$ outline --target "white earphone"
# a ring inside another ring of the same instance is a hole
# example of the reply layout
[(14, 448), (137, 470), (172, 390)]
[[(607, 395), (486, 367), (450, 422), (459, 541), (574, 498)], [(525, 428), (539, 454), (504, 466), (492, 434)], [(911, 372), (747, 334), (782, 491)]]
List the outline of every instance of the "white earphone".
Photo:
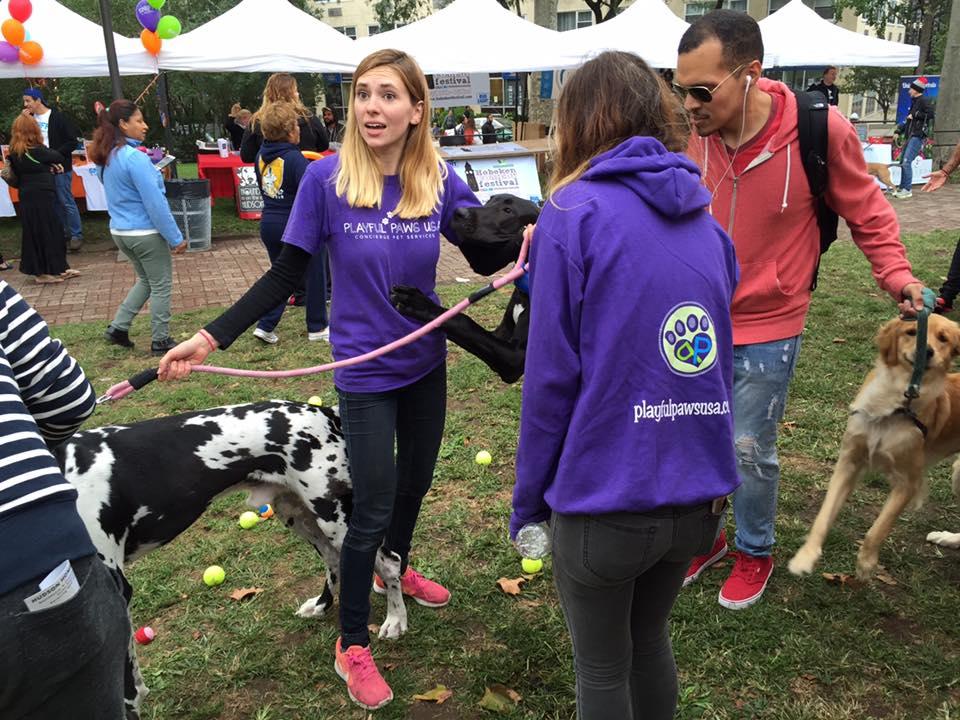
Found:
[(746, 89), (748, 90), (752, 82), (752, 76), (748, 74), (746, 77)]

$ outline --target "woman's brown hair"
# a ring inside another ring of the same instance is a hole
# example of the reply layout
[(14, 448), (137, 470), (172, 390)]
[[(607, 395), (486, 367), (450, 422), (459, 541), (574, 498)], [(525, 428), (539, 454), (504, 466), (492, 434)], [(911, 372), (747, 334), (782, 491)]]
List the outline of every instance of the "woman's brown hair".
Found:
[(275, 73), (268, 78), (263, 91), (261, 107), (251, 116), (251, 122), (259, 122), (262, 114), (270, 105), (279, 102), (293, 103), (299, 117), (309, 117), (311, 114), (301, 101), (299, 97), (296, 79), (289, 73)]
[(106, 166), (109, 161), (111, 152), (116, 148), (123, 146), (126, 142), (126, 137), (119, 125), (121, 121), (129, 122), (132, 116), (140, 110), (134, 102), (123, 99), (113, 101), (107, 109), (101, 111), (98, 118), (98, 126), (94, 133), (92, 142), (87, 151), (88, 157), (94, 164)]
[(678, 100), (655, 71), (637, 56), (627, 52), (611, 51), (602, 53), (575, 71), (565, 83), (554, 115), (554, 137), (557, 147), (550, 183), (550, 195), (577, 179), (587, 168), (592, 158), (613, 148), (633, 136), (645, 136), (657, 139), (670, 151), (677, 152), (685, 149), (689, 131)]
[(43, 145), (43, 140), (40, 128), (36, 120), (31, 116), (20, 114), (14, 121), (11, 128), (11, 138), (9, 150), (11, 154), (19, 155), (23, 155), (31, 148)]
[(298, 117), (296, 110), (292, 103), (286, 102), (279, 102), (271, 105), (262, 111), (260, 118), (261, 131), (265, 140), (274, 142), (287, 140), (297, 127)]

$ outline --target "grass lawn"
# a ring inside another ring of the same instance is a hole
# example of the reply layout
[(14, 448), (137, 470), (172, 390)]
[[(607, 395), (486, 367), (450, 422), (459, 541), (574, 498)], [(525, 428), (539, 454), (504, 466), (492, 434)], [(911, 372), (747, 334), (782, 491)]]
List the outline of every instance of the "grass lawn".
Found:
[[(924, 543), (929, 529), (960, 530), (960, 510), (949, 489), (947, 463), (935, 468), (928, 505), (902, 518), (882, 550), (881, 561), (896, 583), (856, 588), (828, 584), (819, 574), (800, 581), (785, 570), (817, 511), (845, 423), (846, 408), (874, 357), (872, 334), (895, 311), (892, 302), (873, 285), (866, 262), (851, 243), (838, 243), (825, 259), (781, 436), (782, 482), (778, 528), (777, 570), (761, 603), (745, 612), (725, 611), (715, 599), (726, 570), (709, 572), (681, 595), (673, 615), (673, 638), (680, 674), (680, 718), (808, 720), (950, 720), (960, 717), (960, 554)], [(482, 363), (452, 347), (449, 360), (449, 412), (434, 487), (426, 500), (415, 540), (414, 564), (453, 590), (449, 607), (435, 612), (409, 602), (410, 632), (398, 642), (374, 641), (374, 652), (397, 698), (377, 718), (453, 719), (491, 717), (478, 705), (486, 686), (501, 682), (523, 696), (512, 716), (541, 719), (574, 717), (570, 645), (547, 566), (516, 598), (501, 593), (495, 580), (520, 576), (519, 560), (506, 540), (520, 402), (520, 386), (504, 386)], [(300, 602), (321, 590), (323, 569), (315, 552), (273, 520), (245, 532), (236, 526), (243, 498), (236, 494), (219, 500), (188, 533), (131, 567), (134, 623), (154, 627), (158, 639), (139, 651), (151, 693), (142, 716), (158, 720), (311, 720), (366, 717), (349, 700), (332, 668), (337, 619), (301, 620), (293, 615)], [(199, 374), (181, 385), (152, 385), (96, 413), (87, 426), (131, 421), (187, 410), (274, 397), (303, 400), (317, 393), (330, 403), (334, 397), (330, 377), (264, 382)], [(280, 324), (281, 345), (266, 348), (248, 335), (214, 358), (218, 365), (291, 369), (327, 358), (327, 348), (306, 342), (302, 311), (296, 309)], [(138, 348), (134, 357), (101, 342), (102, 322), (54, 328), (81, 362), (99, 392), (151, 363)], [(886, 494), (886, 481), (872, 477), (852, 497), (826, 543), (822, 571), (853, 573), (857, 541), (871, 524)], [(957, 238), (946, 232), (907, 238), (918, 276), (938, 288)], [(502, 292), (470, 312), (492, 328), (507, 298)], [(204, 567), (216, 563), (226, 567), (227, 583), (211, 590), (200, 581)], [(433, 705), (411, 699), (442, 683), (454, 692), (443, 705)], [(240, 604), (227, 596), (239, 587), (263, 587), (264, 592)], [(216, 313), (207, 309), (176, 322), (178, 329), (198, 326)], [(383, 597), (374, 596), (371, 623), (379, 623), (386, 611)], [(493, 463), (484, 469), (472, 460), (480, 448), (492, 452)], [(448, 303), (472, 289), (453, 285), (441, 290)]]

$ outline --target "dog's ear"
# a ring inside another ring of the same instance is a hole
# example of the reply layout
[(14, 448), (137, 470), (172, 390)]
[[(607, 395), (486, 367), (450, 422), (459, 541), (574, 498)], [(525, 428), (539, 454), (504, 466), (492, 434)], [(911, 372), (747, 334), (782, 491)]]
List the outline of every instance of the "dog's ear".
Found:
[(883, 325), (878, 332), (875, 341), (881, 357), (887, 366), (896, 366), (898, 363), (898, 353), (899, 325), (901, 321), (898, 319), (894, 319)]
[(951, 350), (954, 358), (960, 355), (960, 327), (955, 323), (951, 323), (950, 326), (948, 335), (950, 339)]

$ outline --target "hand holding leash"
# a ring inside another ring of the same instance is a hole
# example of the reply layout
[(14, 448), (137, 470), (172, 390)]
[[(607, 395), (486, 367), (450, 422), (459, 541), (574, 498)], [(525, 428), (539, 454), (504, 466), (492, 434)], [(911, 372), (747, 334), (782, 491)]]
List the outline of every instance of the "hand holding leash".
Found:
[(199, 332), (188, 340), (181, 343), (172, 349), (160, 360), (158, 377), (159, 381), (179, 380), (187, 377), (191, 372), (192, 366), (202, 364), (214, 348), (206, 336)]
[(905, 319), (917, 317), (918, 313), (924, 309), (925, 303), (923, 294), (925, 289), (922, 283), (909, 283), (902, 289), (901, 296), (903, 299), (898, 305), (901, 317)]

